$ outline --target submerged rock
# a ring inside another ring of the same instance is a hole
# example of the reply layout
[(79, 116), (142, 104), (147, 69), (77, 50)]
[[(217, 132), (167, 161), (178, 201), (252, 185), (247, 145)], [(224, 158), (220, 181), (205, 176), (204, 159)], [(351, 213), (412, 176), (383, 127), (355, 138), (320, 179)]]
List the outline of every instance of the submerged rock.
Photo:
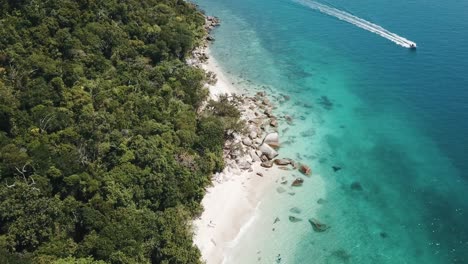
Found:
[(318, 204), (324, 204), (328, 202), (325, 200), (325, 199), (319, 198), (317, 201)]
[(353, 182), (350, 186), (351, 189), (357, 191), (361, 191), (363, 190), (362, 185), (358, 182)]
[(282, 187), (277, 187), (276, 189), (278, 193), (284, 193), (286, 190)]
[(341, 167), (337, 166), (332, 166), (332, 168), (334, 171), (335, 172), (336, 172), (342, 169)]
[(308, 108), (309, 109), (313, 108), (313, 105), (308, 103), (304, 103), (303, 106), (304, 108)]
[(314, 231), (317, 232), (323, 232), (330, 228), (328, 225), (322, 223), (316, 219), (315, 218), (312, 218), (308, 219), (308, 220), (310, 224), (311, 224)]
[(299, 171), (305, 175), (309, 176), (311, 173), (312, 172), (310, 167), (306, 165), (302, 164), (301, 164), (299, 168)]
[(300, 136), (303, 137), (311, 137), (315, 135), (316, 133), (315, 129), (311, 128), (312, 129), (309, 129), (300, 133)]
[(293, 182), (291, 186), (297, 187), (302, 186), (302, 185), (304, 181), (302, 178), (296, 178)]
[(335, 258), (341, 263), (348, 263), (350, 261), (351, 255), (346, 251), (342, 249), (338, 249), (340, 250), (336, 250), (331, 253), (331, 257)]
[(289, 210), (291, 213), (300, 214), (301, 213), (301, 209), (298, 208), (298, 207), (294, 207)]
[(289, 216), (289, 221), (295, 223), (295, 222), (299, 222), (303, 220), (302, 219), (297, 217), (291, 216)]
[(331, 110), (333, 106), (333, 104), (327, 96), (321, 96), (320, 100), (319, 98), (318, 100), (318, 104), (320, 104), (323, 108), (327, 110)]

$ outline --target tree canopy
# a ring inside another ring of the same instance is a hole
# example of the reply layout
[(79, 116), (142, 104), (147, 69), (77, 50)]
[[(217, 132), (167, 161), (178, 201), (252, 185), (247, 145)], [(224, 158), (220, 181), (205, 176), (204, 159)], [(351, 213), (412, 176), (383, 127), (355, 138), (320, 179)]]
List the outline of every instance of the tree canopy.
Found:
[(0, 119), (0, 258), (8, 263), (102, 264), (107, 263), (200, 263), (200, 252), (193, 246), (190, 219), (201, 212), (200, 202), (213, 172), (223, 168), (222, 149), (226, 128), (224, 111), (209, 111), (202, 115), (197, 114), (209, 94), (204, 84), (208, 76), (202, 70), (185, 65), (184, 59), (204, 38), (204, 17), (193, 5), (182, 0), (109, 0), (105, 1), (83, 0), (0, 0)]

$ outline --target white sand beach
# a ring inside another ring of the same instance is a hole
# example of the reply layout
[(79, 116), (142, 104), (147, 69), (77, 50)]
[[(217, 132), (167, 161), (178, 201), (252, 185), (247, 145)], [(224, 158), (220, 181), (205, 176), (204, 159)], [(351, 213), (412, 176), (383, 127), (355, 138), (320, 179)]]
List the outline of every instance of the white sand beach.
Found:
[[(209, 188), (202, 202), (204, 208), (204, 212), (199, 219), (195, 220), (193, 224), (195, 233), (194, 242), (199, 248), (202, 254), (202, 258), (209, 264), (221, 263), (223, 259), (225, 250), (229, 243), (234, 240), (239, 233), (242, 227), (254, 216), (255, 210), (263, 195), (279, 177), (281, 170), (276, 167), (270, 168), (264, 168), (260, 166), (260, 162), (255, 162), (250, 170), (233, 170), (227, 167), (223, 173), (216, 175), (213, 182), (213, 186)], [(217, 79), (217, 84), (209, 86), (211, 98), (214, 98), (221, 94), (231, 94), (239, 92), (223, 73), (217, 62), (213, 57), (209, 56), (209, 60), (201, 66), (208, 71), (215, 72)], [(204, 52), (209, 55), (209, 48)], [(258, 173), (263, 174), (263, 176), (256, 175)]]
[(209, 85), (210, 97), (215, 98), (220, 95), (227, 94), (241, 94), (241, 90), (236, 87), (231, 82), (221, 69), (217, 61), (212, 57), (210, 53), (211, 53), (209, 47), (203, 51), (208, 56), (208, 60), (202, 64), (202, 68), (207, 71), (212, 72), (216, 74), (217, 81), (215, 85)]
[[(202, 203), (205, 210), (199, 219), (194, 221), (195, 233), (194, 241), (201, 251), (203, 259), (209, 264), (222, 263), (226, 249), (230, 246), (230, 244), (237, 236), (241, 230), (255, 214), (255, 210), (263, 195), (273, 184), (279, 177), (280, 170), (277, 168), (266, 169), (261, 167), (256, 163), (252, 172), (244, 171), (238, 175), (234, 174), (227, 174), (218, 182), (214, 182), (214, 186), (208, 189)], [(263, 177), (256, 175), (257, 172), (261, 172)]]
[[(213, 186), (209, 187), (202, 203), (204, 211), (200, 217), (193, 222), (194, 233), (194, 243), (201, 250), (203, 260), (208, 264), (217, 264), (222, 263), (231, 247), (235, 245), (242, 229), (252, 223), (259, 205), (269, 191), (275, 190), (277, 184), (288, 174), (285, 170), (291, 170), (294, 162), (281, 168), (273, 164), (272, 157), (265, 163), (271, 163), (271, 167), (261, 166), (260, 157), (262, 153), (258, 153), (266, 135), (276, 134), (276, 140), (278, 140), (277, 125), (272, 125), (271, 121), (276, 122), (277, 118), (272, 113), (273, 106), (265, 95), (261, 95), (252, 100), (253, 97), (243, 97), (247, 100), (240, 108), (243, 118), (248, 122), (248, 130), (255, 131), (253, 136), (240, 135), (236, 140), (242, 143), (245, 151), (251, 153), (235, 159), (225, 159), (226, 167), (222, 173), (217, 173), (213, 178)], [(211, 98), (215, 98), (221, 94), (240, 94), (240, 92), (222, 71), (218, 63), (210, 54), (209, 49), (203, 50), (208, 57), (208, 61), (202, 65), (203, 69), (216, 73), (217, 84), (209, 86)], [(321, 190), (323, 186), (320, 178), (314, 180), (315, 185)], [(323, 195), (323, 191), (317, 191), (317, 197)], [(247, 138), (249, 142), (246, 147), (244, 142)], [(247, 166), (241, 167), (247, 162)]]

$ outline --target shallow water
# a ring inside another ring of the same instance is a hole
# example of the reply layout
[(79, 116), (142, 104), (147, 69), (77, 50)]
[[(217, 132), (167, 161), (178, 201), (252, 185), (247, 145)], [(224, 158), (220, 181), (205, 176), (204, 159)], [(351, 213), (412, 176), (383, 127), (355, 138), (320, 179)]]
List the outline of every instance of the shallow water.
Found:
[[(468, 263), (468, 200), (465, 194), (468, 190), (468, 74), (468, 3), (460, 1), (375, 1), (364, 0), (360, 2), (339, 0), (322, 2), (358, 16), (418, 43), (418, 51), (405, 49), (379, 36), (291, 1), (265, 0), (252, 1), (196, 0), (207, 13), (221, 17), (222, 26), (216, 30), (212, 54), (236, 84), (253, 92), (257, 89), (266, 90), (277, 103), (276, 116), (290, 115), (294, 118), (291, 126), (282, 121), (280, 129), (283, 144), (281, 155), (299, 160), (312, 166), (315, 175), (305, 179), (305, 186), (295, 189), (287, 187), (284, 193), (273, 190), (259, 207), (255, 220), (238, 239), (228, 254), (227, 263)], [(326, 233), (315, 233), (307, 221), (312, 216), (331, 226)], [(302, 221), (293, 223), (288, 220), (292, 206), (300, 208)], [(335, 172), (331, 166), (339, 166), (341, 170)], [(281, 94), (287, 95), (291, 98), (285, 101)], [(326, 187), (323, 193), (317, 185)], [(274, 225), (276, 216), (281, 220)], [(326, 201), (318, 204), (320, 198)]]

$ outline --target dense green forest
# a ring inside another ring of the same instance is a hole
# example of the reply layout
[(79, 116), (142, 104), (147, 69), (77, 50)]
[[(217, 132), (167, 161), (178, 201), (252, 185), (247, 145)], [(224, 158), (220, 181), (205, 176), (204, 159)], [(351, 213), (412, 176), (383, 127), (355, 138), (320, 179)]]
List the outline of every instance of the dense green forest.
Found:
[(204, 111), (200, 109), (209, 94), (204, 85), (207, 75), (202, 70), (185, 65), (184, 58), (205, 38), (204, 17), (192, 4), (179, 0), (0, 0), (0, 263), (199, 263), (200, 253), (192, 244), (190, 220), (201, 212), (200, 202), (212, 173), (223, 168), (222, 150), (227, 124), (238, 117), (238, 113), (224, 104), (211, 103)]

